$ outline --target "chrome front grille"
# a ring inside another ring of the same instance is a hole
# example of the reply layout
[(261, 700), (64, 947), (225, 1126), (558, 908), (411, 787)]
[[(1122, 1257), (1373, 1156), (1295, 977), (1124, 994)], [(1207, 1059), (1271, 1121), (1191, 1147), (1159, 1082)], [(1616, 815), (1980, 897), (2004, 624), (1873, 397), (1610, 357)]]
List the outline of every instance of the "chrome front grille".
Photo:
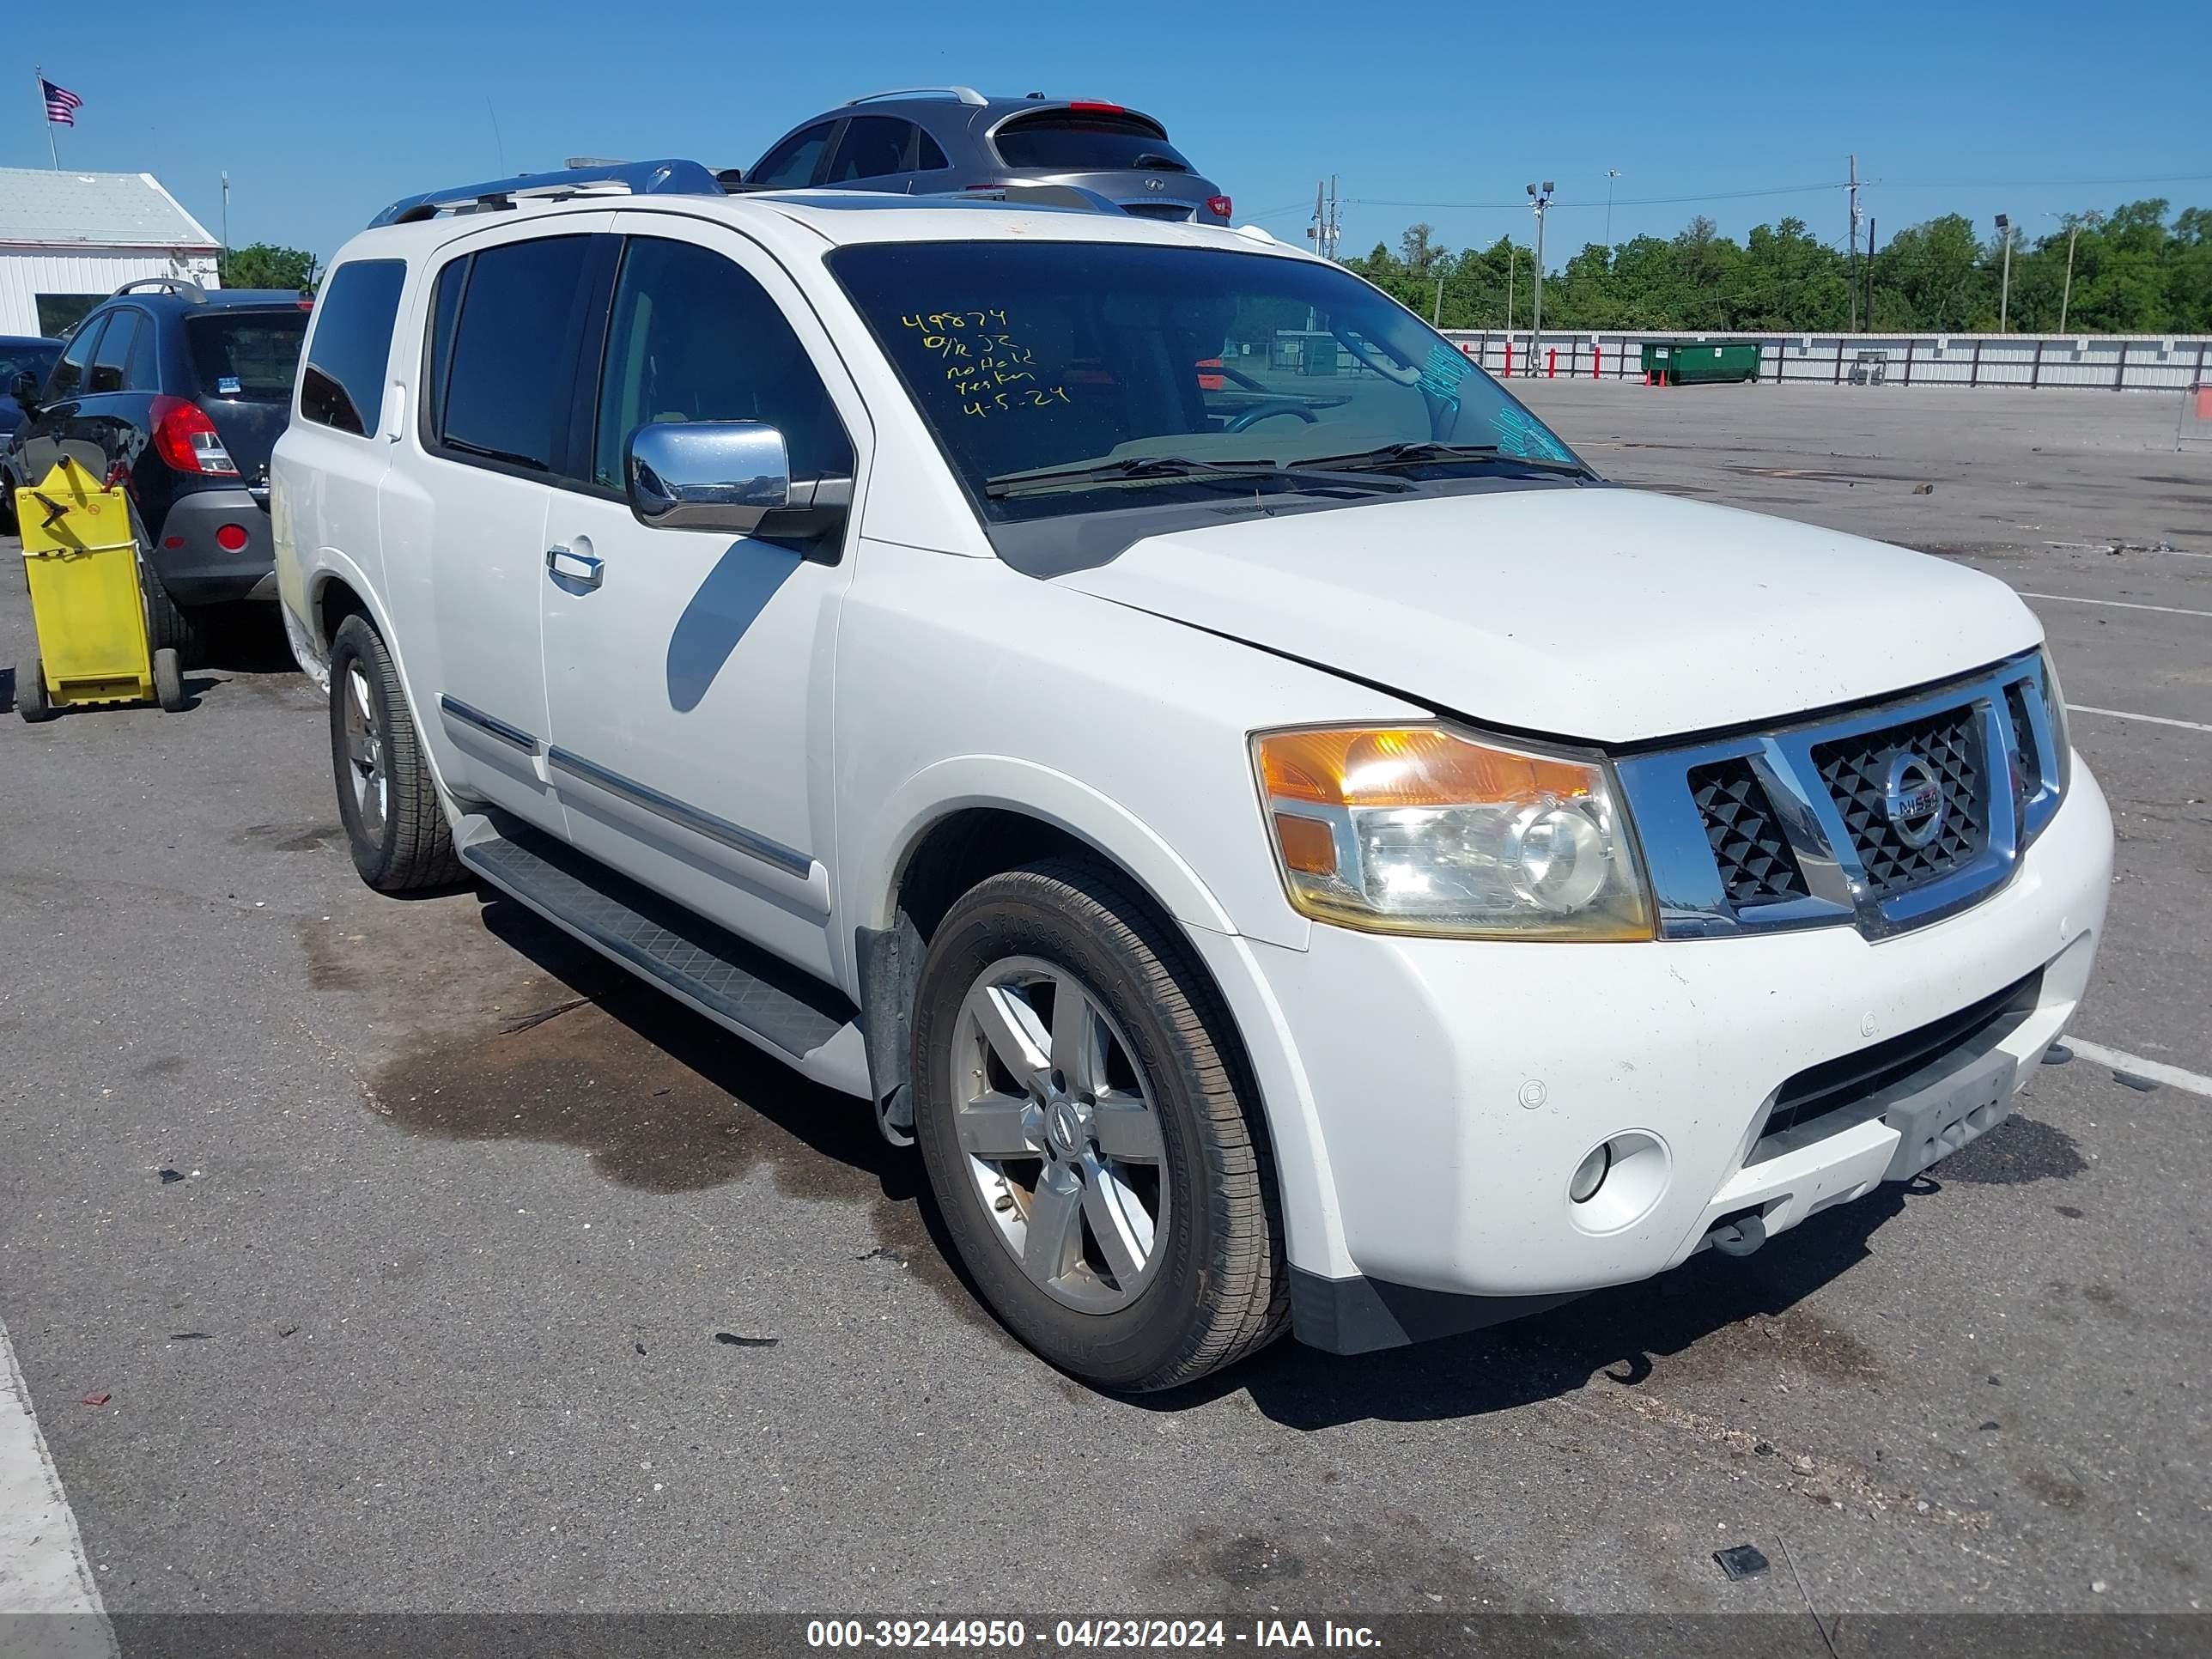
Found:
[(1875, 939), (1956, 913), (2003, 886), (2022, 852), (2057, 810), (2063, 775), (2045, 697), (2040, 653), (2031, 653), (1945, 686), (1789, 726), (1617, 760), (1658, 902), (1662, 937), (1695, 938), (1828, 925), (1850, 925)]
[(1724, 894), (1732, 906), (1741, 908), (1808, 896), (1801, 870), (1769, 799), (1748, 762), (1735, 758), (1692, 769), (1686, 778), (1721, 876)]
[[(1880, 897), (1905, 891), (1972, 860), (1986, 839), (1980, 722), (1970, 704), (1903, 726), (1814, 747), (1811, 757), (1866, 871), (1869, 885)], [(1923, 845), (1911, 845), (1888, 811), (1887, 775), (1901, 757), (1917, 755), (1927, 763), (1942, 798), (1942, 811), (1934, 819), (1936, 832)]]

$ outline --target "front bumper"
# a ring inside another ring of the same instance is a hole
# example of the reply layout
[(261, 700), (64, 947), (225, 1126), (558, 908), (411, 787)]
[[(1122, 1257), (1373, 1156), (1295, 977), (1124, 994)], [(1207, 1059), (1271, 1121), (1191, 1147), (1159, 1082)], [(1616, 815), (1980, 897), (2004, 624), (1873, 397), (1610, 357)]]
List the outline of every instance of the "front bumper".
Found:
[[(171, 598), (182, 604), (210, 604), (238, 599), (274, 599), (276, 596), (270, 515), (259, 496), (246, 486), (193, 491), (176, 497), (153, 541), (150, 561)], [(218, 534), (225, 526), (235, 526), (246, 532), (245, 545), (234, 551), (222, 547)]]
[[(1960, 915), (1874, 943), (1850, 927), (1626, 945), (1428, 941), (1316, 927), (1306, 951), (1254, 945), (1249, 957), (1279, 1012), (1270, 1030), (1296, 1052), (1255, 1056), (1262, 1078), (1297, 1076), (1333, 1237), (1292, 1236), (1295, 1316), (1301, 1338), (1345, 1352), (1494, 1322), (1585, 1291), (1654, 1275), (1702, 1249), (1716, 1229), (1747, 1216), (1767, 1236), (1917, 1168), (2000, 1121), (2032, 1064), (2063, 1029), (2085, 989), (2103, 927), (2113, 846), (2110, 815), (2099, 786), (2076, 757), (2070, 794), (2004, 888)], [(1837, 1132), (1757, 1143), (1779, 1090), (1799, 1074), (1954, 1015), (2027, 980), (2014, 1011), (1941, 1079), (1894, 1091)], [(1607, 1141), (1644, 1148), (1632, 1177), (1606, 1202), (1572, 1203), (1569, 1179), (1583, 1158)]]

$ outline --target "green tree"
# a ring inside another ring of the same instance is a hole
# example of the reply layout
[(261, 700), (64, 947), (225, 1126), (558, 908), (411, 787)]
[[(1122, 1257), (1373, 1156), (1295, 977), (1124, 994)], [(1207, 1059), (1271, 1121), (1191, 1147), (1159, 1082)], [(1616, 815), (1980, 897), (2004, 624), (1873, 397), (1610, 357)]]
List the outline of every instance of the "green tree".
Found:
[[(1547, 276), (1545, 321), (1549, 328), (1775, 331), (1842, 329), (1850, 318), (1850, 283), (1872, 278), (1873, 311), (1865, 325), (1877, 331), (1990, 331), (1998, 325), (2002, 247), (1982, 241), (1966, 217), (1948, 214), (1904, 229), (1855, 269), (1842, 249), (1820, 240), (1796, 217), (1754, 228), (1740, 245), (1701, 216), (1671, 239), (1641, 235), (1613, 247), (1588, 244)], [(2008, 325), (2017, 331), (2055, 331), (2064, 299), (2068, 227), (2078, 224), (2071, 302), (2064, 306), (2069, 331), (2085, 333), (2212, 331), (2212, 210), (2192, 207), (2170, 217), (2168, 202), (2154, 198), (2120, 206), (2101, 221), (2087, 215), (2013, 248)], [(1435, 277), (1443, 276), (1442, 319), (1446, 327), (1491, 329), (1528, 324), (1531, 262), (1509, 239), (1452, 254), (1436, 242), (1432, 227), (1417, 223), (1403, 234), (1395, 253), (1385, 242), (1346, 264), (1425, 318), (1436, 303)]]
[(217, 258), (220, 282), (224, 288), (305, 289), (313, 286), (317, 263), (315, 256), (308, 252), (266, 243), (256, 243), (242, 248), (223, 250)]

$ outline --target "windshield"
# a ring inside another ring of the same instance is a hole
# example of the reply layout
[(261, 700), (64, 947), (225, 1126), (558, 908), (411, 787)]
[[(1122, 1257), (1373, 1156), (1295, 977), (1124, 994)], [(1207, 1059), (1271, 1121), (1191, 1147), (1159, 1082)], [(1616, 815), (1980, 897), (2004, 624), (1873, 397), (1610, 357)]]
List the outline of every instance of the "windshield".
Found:
[(281, 312), (242, 311), (193, 317), (187, 320), (185, 331), (202, 395), (264, 401), (289, 401), (309, 317), (308, 311), (296, 307)]
[[(1357, 470), (1419, 483), (1479, 469), (1558, 482), (1582, 465), (1561, 441), (1450, 343), (1399, 305), (1337, 267), (1305, 258), (1195, 247), (1105, 243), (992, 242), (858, 244), (831, 255), (832, 270), (860, 309), (982, 513), (998, 522), (1108, 509), (1178, 491), (1297, 488), (1299, 465), (1341, 481)], [(1098, 471), (1106, 477), (1030, 477)]]
[(41, 343), (0, 344), (0, 395), (6, 392), (18, 374), (28, 372), (42, 384), (61, 353), (59, 347)]

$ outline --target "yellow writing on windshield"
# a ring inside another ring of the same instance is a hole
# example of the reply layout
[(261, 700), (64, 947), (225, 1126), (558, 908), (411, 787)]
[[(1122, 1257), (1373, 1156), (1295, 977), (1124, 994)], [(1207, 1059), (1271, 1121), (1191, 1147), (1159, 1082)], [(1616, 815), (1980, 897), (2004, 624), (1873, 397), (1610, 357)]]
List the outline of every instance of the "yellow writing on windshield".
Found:
[(1001, 308), (902, 313), (902, 326), (919, 331), (921, 349), (945, 362), (945, 374), (965, 417), (980, 418), (1028, 409), (1052, 408), (1073, 403), (1065, 386), (1042, 382), (1036, 370), (1034, 352), (1018, 337), (1018, 330)]

